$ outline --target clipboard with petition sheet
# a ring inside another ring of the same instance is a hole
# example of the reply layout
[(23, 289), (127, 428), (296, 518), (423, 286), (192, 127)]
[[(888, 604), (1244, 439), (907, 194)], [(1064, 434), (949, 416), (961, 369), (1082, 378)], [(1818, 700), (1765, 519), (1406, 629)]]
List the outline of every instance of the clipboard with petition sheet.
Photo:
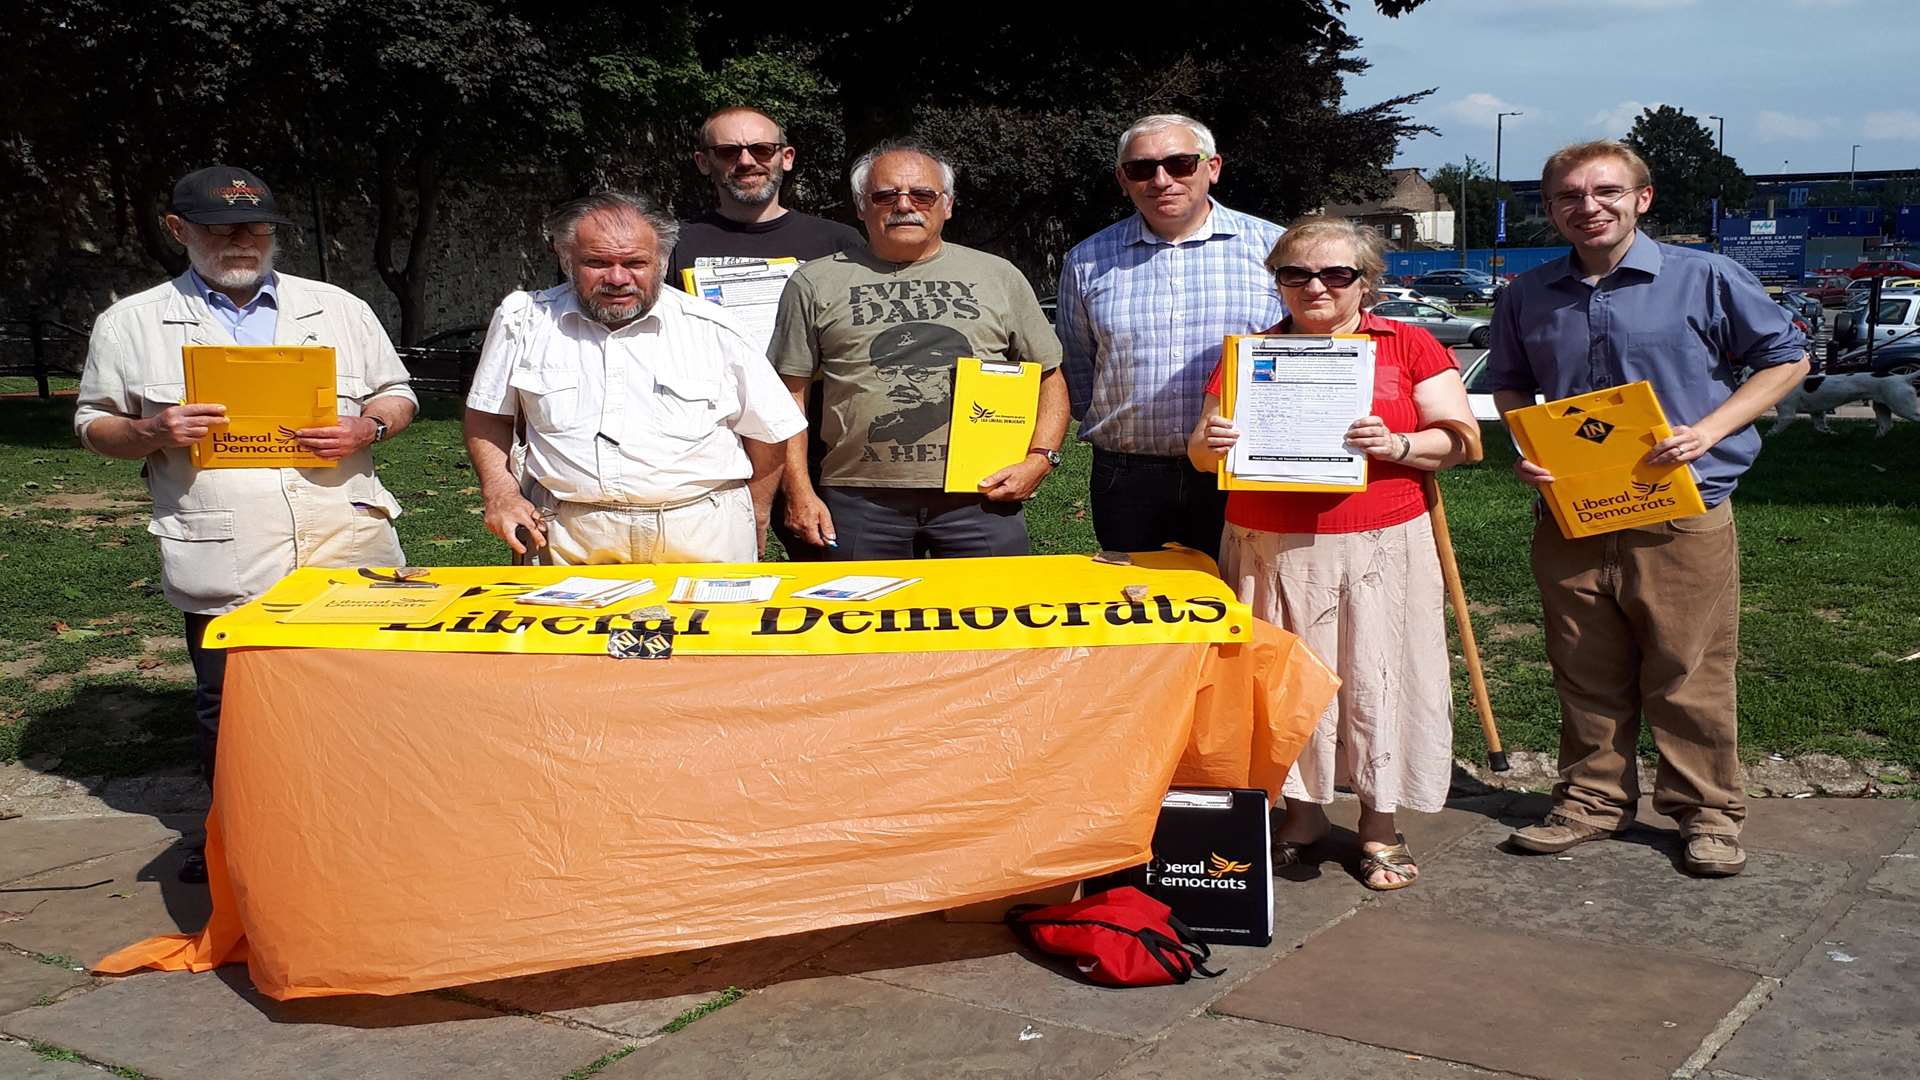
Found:
[(801, 264), (797, 258), (735, 259), (683, 269), (682, 275), (686, 293), (721, 305), (737, 317), (756, 342), (765, 347), (772, 339), (780, 297), (788, 280)]
[(961, 356), (956, 364), (944, 491), (980, 493), (980, 482), (991, 474), (1025, 459), (1031, 447), (1036, 425), (1041, 374), (1038, 362), (990, 361)]
[(1368, 481), (1368, 456), (1347, 447), (1344, 434), (1354, 421), (1372, 412), (1375, 348), (1370, 335), (1233, 335), (1226, 338), (1221, 371), (1221, 416), (1235, 420), (1241, 436), (1217, 468), (1220, 490), (1287, 491), (1331, 493), (1364, 491)]
[(335, 350), (329, 346), (245, 346), (183, 345), (186, 403), (225, 405), (227, 421), (191, 447), (191, 460), (198, 468), (332, 468), (339, 464), (300, 447), (293, 433), (301, 428), (334, 426), (338, 421)]
[(1671, 428), (1650, 383), (1643, 381), (1521, 408), (1504, 414), (1510, 432), (1522, 456), (1546, 469), (1556, 480), (1543, 488), (1543, 499), (1564, 536), (1570, 540), (1706, 512), (1690, 464), (1651, 466), (1645, 458), (1654, 445), (1671, 435)]

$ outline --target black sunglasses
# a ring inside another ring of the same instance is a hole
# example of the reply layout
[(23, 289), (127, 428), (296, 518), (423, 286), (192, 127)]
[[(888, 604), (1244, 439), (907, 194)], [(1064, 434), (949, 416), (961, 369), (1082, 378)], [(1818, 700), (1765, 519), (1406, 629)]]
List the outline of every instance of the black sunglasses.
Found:
[(1318, 278), (1329, 289), (1338, 289), (1350, 286), (1362, 276), (1360, 270), (1347, 266), (1326, 267), (1316, 271), (1297, 266), (1280, 266), (1274, 270), (1274, 278), (1281, 287), (1300, 288), (1306, 286), (1311, 279)]
[(884, 189), (871, 192), (866, 196), (870, 204), (881, 207), (892, 207), (902, 201), (909, 201), (914, 208), (923, 210), (931, 208), (944, 193), (930, 188), (915, 187), (908, 189)]
[(1125, 161), (1120, 167), (1123, 174), (1129, 181), (1144, 182), (1152, 180), (1158, 170), (1164, 168), (1169, 177), (1179, 179), (1193, 176), (1203, 161), (1208, 159), (1197, 153), (1170, 156), (1158, 159), (1145, 159)]
[(704, 147), (704, 152), (710, 159), (730, 163), (737, 160), (743, 150), (749, 153), (757, 162), (764, 163), (771, 161), (785, 144), (773, 142), (757, 142), (749, 144), (718, 144)]

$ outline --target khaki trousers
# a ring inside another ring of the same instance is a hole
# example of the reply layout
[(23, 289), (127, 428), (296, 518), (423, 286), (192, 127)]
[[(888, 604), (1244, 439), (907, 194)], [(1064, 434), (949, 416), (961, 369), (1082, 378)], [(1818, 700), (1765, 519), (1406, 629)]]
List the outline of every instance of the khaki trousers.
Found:
[(537, 484), (531, 498), (541, 515), (548, 545), (533, 552), (532, 564), (568, 566), (604, 564), (688, 563), (750, 563), (759, 561), (759, 533), (750, 494), (744, 482), (668, 507), (626, 507), (558, 501)]
[(1684, 833), (1737, 836), (1745, 814), (1737, 740), (1736, 667), (1740, 592), (1737, 539), (1730, 499), (1701, 515), (1570, 541), (1544, 513), (1536, 522), (1531, 562), (1543, 601), (1546, 645), (1562, 707), (1560, 781), (1554, 791), (1554, 810), (1570, 819), (1609, 829), (1623, 828), (1633, 821), (1640, 791), (1636, 750), (1642, 718), (1650, 728), (1658, 757), (1653, 808), (1678, 820)]

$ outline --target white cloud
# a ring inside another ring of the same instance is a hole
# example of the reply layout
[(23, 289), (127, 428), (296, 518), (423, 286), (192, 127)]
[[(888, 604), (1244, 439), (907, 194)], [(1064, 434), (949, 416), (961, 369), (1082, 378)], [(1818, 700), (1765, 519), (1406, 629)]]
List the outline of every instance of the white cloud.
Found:
[(1490, 129), (1495, 127), (1497, 114), (1503, 112), (1518, 112), (1524, 115), (1508, 117), (1505, 123), (1511, 127), (1530, 120), (1545, 119), (1548, 115), (1542, 108), (1510, 102), (1487, 92), (1474, 92), (1438, 106), (1440, 112), (1470, 125)]
[(1920, 139), (1920, 114), (1910, 110), (1870, 112), (1864, 119), (1863, 132), (1866, 137), (1879, 139), (1912, 140)]
[(1660, 108), (1663, 103), (1657, 102), (1648, 103), (1632, 100), (1619, 102), (1611, 109), (1600, 111), (1591, 116), (1588, 122), (1590, 126), (1602, 129), (1608, 134), (1617, 137), (1624, 136), (1631, 128), (1643, 110)]
[(1762, 142), (1811, 139), (1819, 134), (1820, 124), (1812, 119), (1792, 114), (1762, 109), (1757, 115), (1755, 121), (1755, 135)]

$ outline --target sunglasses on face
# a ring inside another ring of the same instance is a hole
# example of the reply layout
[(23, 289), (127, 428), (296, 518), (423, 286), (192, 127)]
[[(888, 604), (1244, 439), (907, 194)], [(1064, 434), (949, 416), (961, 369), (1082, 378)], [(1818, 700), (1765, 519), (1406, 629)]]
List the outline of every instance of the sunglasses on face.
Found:
[(784, 144), (773, 142), (757, 142), (749, 144), (718, 144), (705, 147), (703, 152), (712, 160), (730, 163), (736, 161), (743, 150), (749, 153), (755, 161), (765, 164), (770, 161), (784, 148)]
[(875, 206), (891, 208), (903, 200), (910, 202), (913, 208), (923, 210), (931, 208), (944, 193), (930, 188), (915, 187), (908, 189), (883, 189), (869, 193), (867, 197), (869, 203)]
[(1129, 181), (1144, 182), (1152, 180), (1158, 170), (1164, 169), (1169, 177), (1177, 179), (1192, 177), (1206, 158), (1197, 153), (1168, 156), (1164, 158), (1131, 160), (1121, 163), (1121, 171)]
[(239, 224), (217, 224), (198, 226), (212, 236), (224, 238), (234, 236), (239, 230), (244, 230), (252, 236), (261, 237), (273, 235), (277, 230), (277, 224), (269, 222), (252, 222)]
[(1290, 265), (1276, 268), (1273, 275), (1279, 285), (1288, 288), (1304, 288), (1311, 279), (1318, 278), (1328, 289), (1339, 289), (1349, 287), (1362, 276), (1359, 270), (1346, 266), (1331, 266), (1316, 271)]

